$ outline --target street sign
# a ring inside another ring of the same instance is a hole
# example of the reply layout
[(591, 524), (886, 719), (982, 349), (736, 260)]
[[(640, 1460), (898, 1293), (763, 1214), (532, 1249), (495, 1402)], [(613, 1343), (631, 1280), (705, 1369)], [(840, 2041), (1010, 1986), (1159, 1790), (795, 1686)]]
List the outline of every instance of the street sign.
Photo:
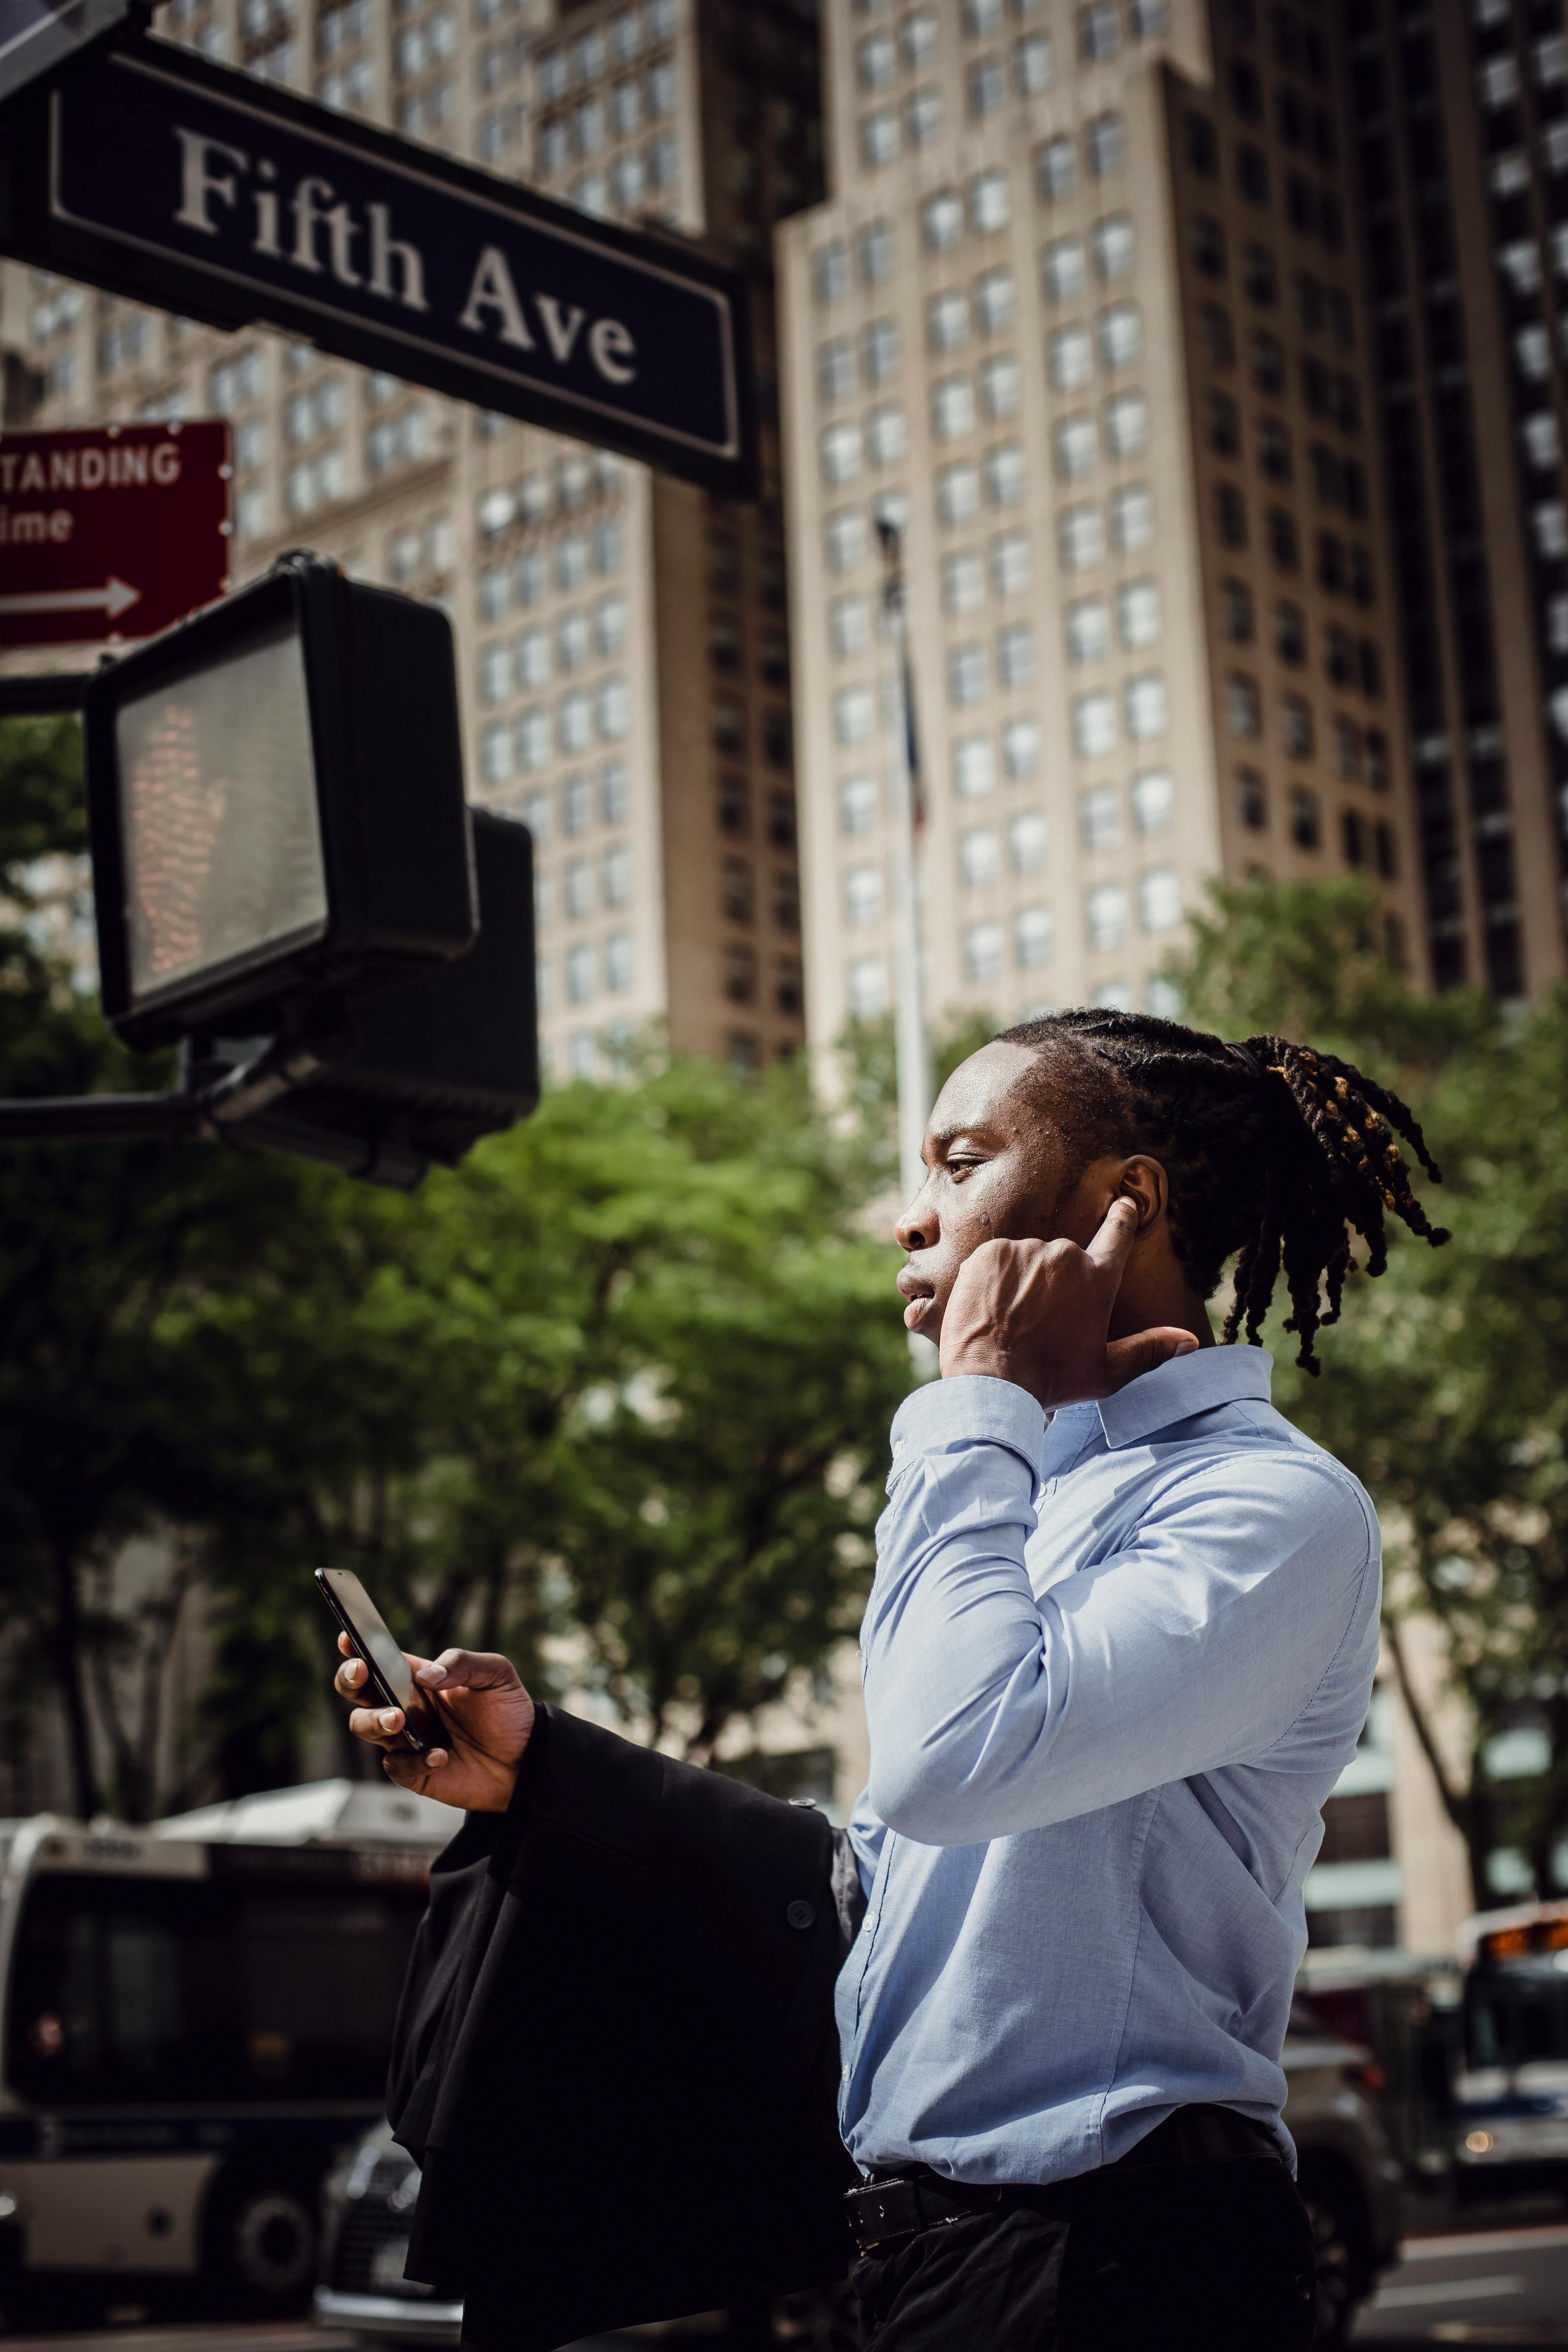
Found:
[(213, 422), (132, 425), (96, 429), (0, 433), (0, 646), (63, 644), (151, 636), (222, 594), (228, 585), (229, 449), (226, 424)]
[(626, 453), (713, 488), (745, 495), (754, 483), (754, 444), (742, 279), (683, 244), (609, 225), (159, 42), (127, 39), (0, 125), (7, 189), (0, 192), (3, 248), (19, 258), (226, 327), (265, 321), (349, 360)]
[(87, 47), (124, 21), (131, 13), (135, 0), (0, 0), (0, 101), (85, 51)]

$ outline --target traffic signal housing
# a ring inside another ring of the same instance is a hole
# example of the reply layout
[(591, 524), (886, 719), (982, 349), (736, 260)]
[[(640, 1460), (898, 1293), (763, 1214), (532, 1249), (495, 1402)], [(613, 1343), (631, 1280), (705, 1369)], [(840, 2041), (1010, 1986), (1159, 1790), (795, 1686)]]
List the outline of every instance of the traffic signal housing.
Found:
[(230, 1035), (288, 1028), (332, 995), (347, 999), (432, 971), (473, 946), (479, 923), (450, 624), (436, 606), (349, 579), (325, 559), (287, 555), (268, 574), (100, 670), (84, 693), (89, 801), (103, 1012), (127, 1044), (142, 1051), (219, 1024)]

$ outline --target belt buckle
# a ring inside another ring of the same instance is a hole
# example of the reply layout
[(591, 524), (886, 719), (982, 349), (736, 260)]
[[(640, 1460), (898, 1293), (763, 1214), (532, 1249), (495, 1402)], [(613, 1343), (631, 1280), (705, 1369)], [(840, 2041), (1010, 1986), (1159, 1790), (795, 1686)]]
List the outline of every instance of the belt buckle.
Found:
[(860, 2252), (867, 2253), (897, 2238), (912, 2235), (923, 2226), (918, 2185), (913, 2179), (894, 2178), (886, 2180), (868, 2182), (845, 2193), (849, 2209), (851, 2228)]

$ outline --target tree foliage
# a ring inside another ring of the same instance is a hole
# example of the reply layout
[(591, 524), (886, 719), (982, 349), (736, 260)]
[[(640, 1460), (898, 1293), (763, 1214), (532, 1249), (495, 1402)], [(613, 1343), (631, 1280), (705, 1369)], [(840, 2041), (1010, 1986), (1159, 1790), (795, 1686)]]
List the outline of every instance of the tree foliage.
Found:
[[(1377, 1500), (1389, 1536), (1387, 1628), (1397, 1669), (1405, 1670), (1401, 1625), (1413, 1611), (1429, 1612), (1440, 1625), (1452, 1686), (1463, 1696), (1469, 1728), (1468, 1771), (1448, 1770), (1419, 1692), (1406, 1690), (1451, 1816), (1467, 1839), (1479, 1902), (1508, 1890), (1489, 1878), (1489, 1858), (1501, 1849), (1521, 1857), (1542, 1892), (1568, 1884), (1568, 994), (1559, 991), (1526, 1013), (1465, 993), (1423, 998), (1375, 944), (1373, 889), (1353, 880), (1323, 887), (1259, 883), (1217, 888), (1180, 971), (1193, 1015), (1231, 1035), (1272, 1029), (1339, 1050), (1392, 1080), (1417, 1110), (1446, 1181), (1431, 1206), (1454, 1237), (1437, 1253), (1398, 1235), (1384, 1278), (1350, 1286), (1342, 1326), (1324, 1341), (1325, 1379), (1309, 1384), (1283, 1360), (1276, 1375), (1276, 1401), (1362, 1476)], [(1530, 1760), (1532, 1748), (1543, 1769), (1490, 1769)]]

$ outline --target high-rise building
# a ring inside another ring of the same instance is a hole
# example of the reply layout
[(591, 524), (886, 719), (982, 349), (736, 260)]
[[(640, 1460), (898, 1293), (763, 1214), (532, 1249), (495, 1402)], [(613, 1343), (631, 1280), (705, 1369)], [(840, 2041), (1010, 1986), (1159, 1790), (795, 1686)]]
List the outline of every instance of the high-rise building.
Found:
[(803, 1034), (788, 639), (771, 273), (773, 222), (821, 191), (818, 35), (804, 0), (170, 0), (155, 29), (205, 54), (543, 188), (586, 211), (695, 238), (748, 272), (763, 415), (761, 500), (732, 504), (596, 450), (350, 365), (264, 331), (222, 334), (6, 264), (4, 335), (40, 396), (9, 422), (66, 425), (222, 413), (233, 422), (236, 580), (305, 543), (364, 576), (445, 604), (458, 639), (470, 797), (526, 821), (537, 843), (541, 1045), (558, 1075), (603, 1071), (643, 1024), (664, 1021), (675, 1044), (748, 1066), (794, 1049)]
[(1534, 994), (1564, 971), (1563, 884), (1568, 796), (1568, 518), (1562, 467), (1568, 320), (1568, 41), (1559, 0), (1435, 0), (1420, 6), (1357, 0), (1346, 34), (1381, 393), (1381, 429), (1394, 531), (1420, 842), (1436, 983), (1477, 982), (1507, 996)]
[(1160, 966), (1211, 875), (1371, 876), (1389, 929), (1422, 978), (1427, 967), (1364, 289), (1352, 213), (1350, 108), (1342, 56), (1317, 9), (1236, 0), (931, 0), (910, 8), (842, 0), (825, 19), (829, 201), (782, 229), (780, 260), (808, 1017), (816, 1045), (889, 1002), (889, 771), (898, 751), (889, 651), (879, 628), (876, 519), (891, 517), (906, 534), (912, 678), (924, 788), (921, 920), (928, 1011), (967, 1008), (1014, 1020), (1036, 1006), (1085, 1003), (1167, 1007)]

